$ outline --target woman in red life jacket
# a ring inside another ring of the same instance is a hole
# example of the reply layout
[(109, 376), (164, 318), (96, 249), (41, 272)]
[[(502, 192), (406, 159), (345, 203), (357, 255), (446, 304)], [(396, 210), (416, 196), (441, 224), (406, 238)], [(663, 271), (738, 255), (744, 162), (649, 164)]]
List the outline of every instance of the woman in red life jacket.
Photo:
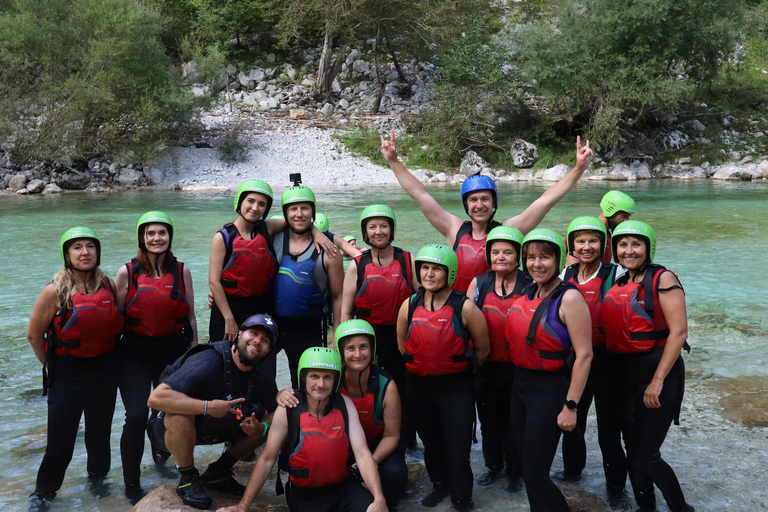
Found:
[(671, 512), (689, 512), (694, 510), (685, 500), (680, 484), (672, 468), (661, 457), (660, 450), (672, 421), (678, 424), (685, 383), (685, 369), (681, 353), (683, 348), (687, 348), (687, 317), (684, 291), (676, 275), (663, 267), (653, 263), (656, 247), (655, 233), (649, 224), (638, 221), (625, 221), (617, 226), (613, 233), (612, 242), (614, 259), (628, 270), (606, 294), (602, 310), (602, 316), (607, 350), (616, 354), (615, 359), (625, 397), (625, 416), (632, 419), (627, 426), (626, 441), (630, 478), (637, 503), (642, 512), (656, 510), (654, 485), (660, 489)]
[(485, 248), (486, 261), (492, 269), (473, 279), (468, 289), (468, 296), (482, 311), (488, 326), (491, 350), (488, 359), (476, 373), (476, 404), (481, 427), (484, 461), (489, 471), (476, 481), (481, 485), (490, 485), (498, 479), (506, 462), (506, 471), (509, 481), (508, 490), (515, 493), (522, 488), (520, 481), (521, 472), (518, 453), (511, 434), (510, 415), (510, 405), (514, 372), (505, 332), (507, 312), (515, 299), (521, 295), (525, 287), (531, 283), (530, 277), (518, 270), (519, 258), (523, 235), (518, 229), (500, 225), (489, 232)]
[(523, 478), (532, 512), (560, 512), (569, 510), (566, 500), (550, 478), (550, 469), (562, 431), (570, 431), (577, 427), (577, 406), (586, 382), (592, 357), (591, 344), (591, 325), (588, 306), (580, 292), (571, 284), (562, 282), (558, 277), (565, 263), (565, 245), (561, 236), (550, 229), (535, 229), (526, 236), (522, 245), (522, 264), (534, 282), (513, 304), (508, 313), (506, 331), (513, 362), (516, 366), (511, 404), (512, 431), (519, 452)]
[(598, 438), (601, 451), (609, 501), (612, 508), (627, 510), (630, 506), (625, 491), (627, 472), (626, 457), (621, 443), (622, 429), (621, 419), (622, 397), (612, 356), (606, 351), (601, 316), (602, 303), (607, 291), (619, 277), (625, 273), (624, 268), (611, 263), (602, 262), (608, 240), (608, 234), (604, 223), (597, 217), (583, 216), (575, 219), (569, 224), (567, 238), (568, 253), (578, 261), (565, 269), (561, 275), (561, 280), (574, 284), (582, 293), (588, 305), (592, 322), (592, 338), (593, 358), (587, 383), (578, 406), (576, 429), (564, 435), (562, 444), (565, 480), (578, 480), (586, 463), (586, 444), (584, 438), (588, 413), (594, 395), (597, 416)]
[(425, 465), (435, 489), (420, 502), (427, 507), (435, 507), (450, 494), (455, 510), (470, 510), (473, 506), (472, 498), (473, 478), (470, 462), (470, 454), (474, 418), (473, 364), (482, 365), (490, 352), (487, 327), (481, 311), (463, 293), (449, 288), (454, 282), (458, 265), (456, 255), (451, 248), (443, 245), (431, 244), (421, 248), (415, 259), (416, 273), (423, 288), (403, 303), (398, 316), (397, 329), (399, 347), (405, 358), (407, 372), (405, 393), (419, 436), (423, 440)]
[(372, 247), (351, 261), (344, 279), (342, 307), (342, 322), (357, 317), (370, 323), (376, 333), (377, 351), (377, 364), (392, 376), (400, 389), (405, 389), (405, 363), (397, 345), (396, 323), (400, 305), (418, 289), (418, 281), (416, 277), (413, 257), (410, 253), (392, 245), (396, 232), (396, 219), (393, 210), (386, 205), (376, 204), (365, 208), (361, 215), (361, 230), (364, 242)]
[(116, 336), (122, 331), (123, 321), (115, 302), (115, 285), (99, 268), (101, 251), (99, 238), (94, 231), (86, 227), (75, 227), (65, 232), (60, 241), (60, 252), (64, 266), (38, 296), (31, 314), (27, 337), (37, 358), (43, 366), (43, 392), (48, 394), (48, 435), (45, 453), (37, 478), (33, 501), (51, 500), (61, 486), (73, 452), (81, 417), (85, 414), (85, 425), (88, 479), (99, 480), (106, 476), (110, 468), (110, 438), (117, 388), (116, 358), (114, 352)]
[(152, 389), (157, 386), (160, 374), (190, 347), (197, 344), (197, 328), (194, 310), (194, 295), (191, 274), (188, 267), (176, 259), (171, 251), (174, 229), (170, 216), (160, 211), (150, 211), (141, 216), (137, 225), (138, 255), (119, 269), (116, 278), (117, 306), (126, 316), (125, 332), (119, 346), (119, 390), (125, 409), (126, 418), (121, 439), (121, 454), (126, 495), (135, 502), (144, 494), (140, 486), (140, 466), (144, 450), (144, 440), (148, 414), (147, 401)]

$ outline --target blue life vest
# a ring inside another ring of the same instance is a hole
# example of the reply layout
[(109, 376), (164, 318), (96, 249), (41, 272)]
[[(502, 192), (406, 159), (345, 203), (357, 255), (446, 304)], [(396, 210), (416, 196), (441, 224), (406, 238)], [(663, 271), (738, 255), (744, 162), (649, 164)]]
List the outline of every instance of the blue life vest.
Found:
[(279, 263), (278, 272), (272, 283), (271, 294), (274, 301), (274, 312), (276, 317), (309, 318), (318, 318), (322, 317), (327, 278), (322, 261), (322, 253), (317, 250), (312, 242), (304, 253), (294, 258), (289, 251), (289, 237), (287, 232), (283, 231), (275, 236), (274, 243)]

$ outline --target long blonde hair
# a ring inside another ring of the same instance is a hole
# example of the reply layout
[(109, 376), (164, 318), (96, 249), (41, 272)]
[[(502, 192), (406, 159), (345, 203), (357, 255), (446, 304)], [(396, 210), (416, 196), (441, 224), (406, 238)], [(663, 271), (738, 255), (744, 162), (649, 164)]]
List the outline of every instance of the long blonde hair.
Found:
[[(59, 300), (59, 310), (64, 308), (73, 309), (73, 296), (79, 291), (73, 270), (69, 268), (63, 268), (54, 275), (53, 280), (54, 289)], [(94, 293), (102, 283), (105, 277), (99, 266), (97, 266), (88, 273), (86, 287), (88, 293)]]

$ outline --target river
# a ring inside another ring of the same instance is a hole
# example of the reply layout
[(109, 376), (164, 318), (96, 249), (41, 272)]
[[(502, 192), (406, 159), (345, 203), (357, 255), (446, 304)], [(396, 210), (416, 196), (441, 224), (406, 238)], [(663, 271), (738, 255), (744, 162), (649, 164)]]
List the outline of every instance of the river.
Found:
[[(700, 510), (768, 510), (768, 495), (764, 488), (768, 464), (768, 445), (763, 427), (744, 427), (721, 418), (718, 400), (739, 382), (766, 382), (768, 375), (768, 282), (766, 275), (768, 218), (765, 212), (768, 183), (657, 180), (619, 185), (637, 201), (638, 219), (651, 223), (658, 236), (657, 262), (677, 271), (686, 289), (692, 351), (687, 357), (688, 389), (681, 427), (673, 427), (662, 451), (678, 473), (688, 498)], [(0, 510), (25, 510), (45, 444), (46, 404), (41, 395), (40, 368), (25, 338), (27, 320), (37, 294), (61, 266), (58, 245), (61, 234), (70, 227), (84, 224), (97, 230), (102, 242), (102, 268), (111, 276), (136, 253), (136, 221), (142, 212), (158, 209), (171, 214), (175, 224), (174, 254), (188, 265), (193, 276), (200, 333), (207, 333), (208, 313), (205, 305), (209, 244), (215, 231), (234, 218), (231, 193), (190, 193), (145, 190), (103, 194), (70, 194), (1, 198), (2, 240), (0, 247), (0, 370), (2, 389), (0, 456)], [(442, 241), (407, 195), (396, 185), (361, 188), (316, 189), (319, 210), (329, 215), (332, 231), (338, 235), (359, 234), (360, 208), (381, 201), (393, 207), (399, 219), (395, 245), (416, 252), (423, 244)], [(124, 497), (118, 445), (123, 413), (119, 399), (113, 426), (113, 466), (104, 489), (89, 489), (84, 475), (85, 451), (80, 437), (62, 489), (50, 510), (86, 509), (112, 512), (131, 509)], [(610, 188), (608, 183), (581, 183), (541, 224), (564, 233), (569, 221), (579, 215), (598, 215), (600, 197)], [(513, 183), (500, 186), (502, 207), (495, 218), (502, 219), (519, 213), (544, 190), (541, 186)], [(599, 495), (603, 486), (594, 430), (591, 426), (589, 464), (581, 486)], [(444, 208), (465, 219), (457, 187), (448, 185), (429, 189)], [(142, 484), (148, 490), (176, 479), (171, 470), (158, 470), (145, 453)], [(478, 444), (473, 448), (473, 466), (477, 473), (482, 467)], [(199, 460), (214, 459), (219, 449), (200, 450)], [(401, 510), (417, 509), (415, 494), (408, 497)], [(483, 489), (476, 486), (475, 500), (481, 507)], [(523, 498), (509, 501), (512, 508), (523, 507)], [(557, 459), (552, 469), (563, 467)], [(285, 375), (279, 385), (288, 383)]]

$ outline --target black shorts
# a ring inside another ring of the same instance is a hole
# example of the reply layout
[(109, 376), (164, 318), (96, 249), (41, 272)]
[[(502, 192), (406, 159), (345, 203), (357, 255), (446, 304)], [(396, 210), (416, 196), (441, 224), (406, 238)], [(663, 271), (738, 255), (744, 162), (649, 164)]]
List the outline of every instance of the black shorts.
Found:
[[(196, 439), (195, 445), (209, 445), (227, 442), (233, 442), (247, 435), (240, 426), (241, 421), (230, 413), (221, 418), (217, 418), (205, 415), (195, 415)], [(153, 439), (154, 447), (165, 452), (169, 452), (165, 443), (166, 428), (164, 424), (165, 413), (153, 410), (147, 425), (148, 433)]]

